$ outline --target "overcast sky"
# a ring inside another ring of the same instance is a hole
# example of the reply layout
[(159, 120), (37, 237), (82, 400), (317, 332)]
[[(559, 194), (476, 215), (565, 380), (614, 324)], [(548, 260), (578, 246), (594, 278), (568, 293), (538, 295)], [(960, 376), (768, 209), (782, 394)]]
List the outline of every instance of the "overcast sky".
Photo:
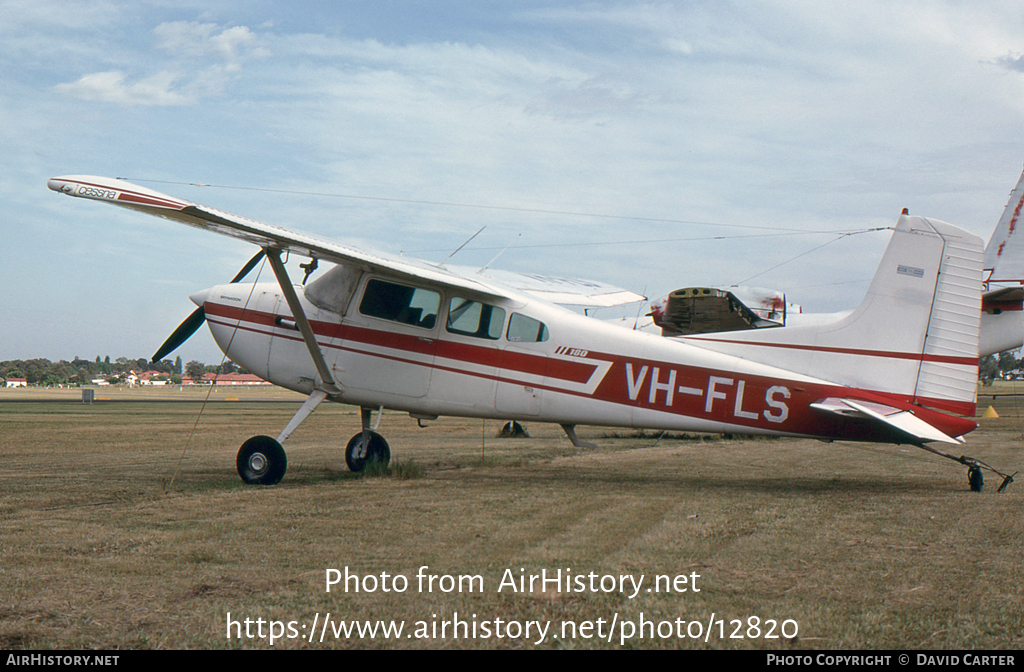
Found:
[[(0, 0), (0, 260), (5, 290), (0, 297), (0, 358), (148, 357), (191, 310), (188, 294), (228, 280), (255, 251), (243, 243), (132, 212), (48, 192), (45, 179), (66, 173), (120, 176), (157, 190), (293, 229), (439, 261), (485, 224), (487, 228), (452, 262), (482, 266), (513, 240), (494, 267), (604, 280), (656, 298), (682, 286), (742, 283), (780, 289), (807, 310), (832, 312), (859, 302), (889, 237), (887, 231), (840, 237), (837, 233), (892, 226), (901, 209), (955, 223), (987, 239), (1024, 164), (1024, 15), (1018, 2), (593, 2), (187, 2)], [(211, 363), (221, 356), (205, 328), (177, 353)], [(187, 186), (191, 182), (257, 190)]]

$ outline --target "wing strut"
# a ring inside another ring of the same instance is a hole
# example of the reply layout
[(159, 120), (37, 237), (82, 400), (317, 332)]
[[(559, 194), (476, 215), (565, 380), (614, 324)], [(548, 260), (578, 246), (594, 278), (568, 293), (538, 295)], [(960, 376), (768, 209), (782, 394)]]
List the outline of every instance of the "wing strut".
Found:
[(294, 319), (301, 333), (321, 379), (320, 389), (330, 395), (341, 395), (341, 390), (334, 380), (319, 347), (314, 333), (288, 275), (287, 271), (281, 259), (281, 250), (273, 248), (266, 248), (266, 255), (280, 286), (285, 296)]

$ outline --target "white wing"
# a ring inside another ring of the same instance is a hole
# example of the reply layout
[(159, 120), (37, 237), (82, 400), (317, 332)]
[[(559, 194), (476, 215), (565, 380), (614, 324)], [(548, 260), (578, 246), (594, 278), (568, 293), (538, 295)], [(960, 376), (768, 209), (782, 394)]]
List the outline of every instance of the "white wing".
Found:
[(47, 184), (51, 190), (77, 197), (100, 201), (136, 210), (243, 240), (264, 247), (270, 247), (337, 263), (358, 264), (368, 269), (381, 270), (411, 279), (425, 280), (494, 297), (508, 297), (502, 287), (531, 294), (551, 302), (567, 305), (607, 306), (641, 300), (645, 297), (602, 283), (489, 270), (482, 273), (462, 268), (448, 268), (421, 260), (351, 247), (331, 240), (294, 232), (167, 195), (119, 179), (76, 175), (51, 178)]
[[(647, 300), (644, 296), (599, 281), (555, 277), (539, 274), (530, 274), (499, 270), (486, 269), (482, 271), (473, 271), (472, 276), (486, 279), (521, 292), (527, 293), (555, 304), (588, 307), (607, 307)], [(466, 272), (466, 268), (452, 268), (456, 272)]]

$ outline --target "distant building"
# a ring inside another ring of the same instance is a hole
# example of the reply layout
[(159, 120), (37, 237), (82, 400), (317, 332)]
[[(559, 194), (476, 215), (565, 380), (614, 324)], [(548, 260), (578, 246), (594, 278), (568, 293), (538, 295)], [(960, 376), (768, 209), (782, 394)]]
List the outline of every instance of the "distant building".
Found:
[(157, 371), (147, 371), (138, 375), (136, 384), (148, 386), (161, 386), (170, 384), (170, 378), (169, 374)]
[(270, 385), (272, 384), (255, 375), (239, 373), (221, 374), (208, 373), (203, 376), (202, 383), (223, 386), (241, 386), (264, 385)]
[(6, 388), (21, 387), (27, 387), (27, 379), (23, 378), (6, 378)]

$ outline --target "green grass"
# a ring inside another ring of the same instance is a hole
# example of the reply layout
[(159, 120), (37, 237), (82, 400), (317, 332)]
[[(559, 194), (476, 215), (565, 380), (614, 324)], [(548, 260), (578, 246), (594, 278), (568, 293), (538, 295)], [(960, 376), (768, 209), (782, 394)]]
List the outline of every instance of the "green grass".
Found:
[(402, 480), (422, 478), (426, 472), (425, 467), (417, 463), (413, 459), (393, 461), (386, 465), (381, 462), (369, 462), (362, 473), (363, 477), (372, 478), (390, 477)]

